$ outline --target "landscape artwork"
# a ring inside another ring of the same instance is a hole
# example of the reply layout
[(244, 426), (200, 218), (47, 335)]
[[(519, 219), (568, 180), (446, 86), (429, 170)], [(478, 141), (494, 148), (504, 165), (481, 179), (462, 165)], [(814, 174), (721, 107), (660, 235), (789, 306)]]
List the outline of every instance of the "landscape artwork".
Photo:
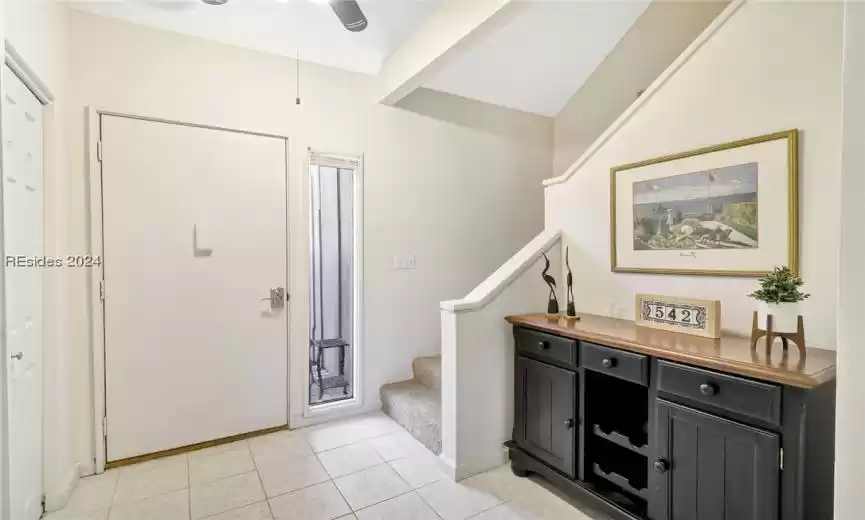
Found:
[(730, 166), (635, 182), (633, 186), (633, 210), (634, 250), (692, 250), (753, 249), (758, 247), (758, 162), (750, 162)]

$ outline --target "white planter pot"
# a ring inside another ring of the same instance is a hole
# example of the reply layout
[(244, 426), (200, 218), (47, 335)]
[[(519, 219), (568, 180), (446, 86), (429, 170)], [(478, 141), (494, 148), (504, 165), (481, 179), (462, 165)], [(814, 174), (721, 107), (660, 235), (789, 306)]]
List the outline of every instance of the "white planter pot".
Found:
[(799, 303), (790, 303), (772, 304), (763, 302), (759, 302), (758, 309), (758, 319), (759, 327), (764, 330), (767, 330), (767, 315), (772, 314), (773, 331), (781, 333), (793, 333), (798, 331)]

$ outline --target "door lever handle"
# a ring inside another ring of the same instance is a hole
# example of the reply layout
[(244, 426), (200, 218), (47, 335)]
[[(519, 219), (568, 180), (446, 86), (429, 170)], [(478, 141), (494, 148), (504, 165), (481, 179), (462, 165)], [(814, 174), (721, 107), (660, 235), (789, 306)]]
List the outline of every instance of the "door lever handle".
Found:
[(12, 354), (11, 357), (12, 359), (19, 360), (19, 361), (23, 359), (23, 352), (17, 352), (19, 353)]

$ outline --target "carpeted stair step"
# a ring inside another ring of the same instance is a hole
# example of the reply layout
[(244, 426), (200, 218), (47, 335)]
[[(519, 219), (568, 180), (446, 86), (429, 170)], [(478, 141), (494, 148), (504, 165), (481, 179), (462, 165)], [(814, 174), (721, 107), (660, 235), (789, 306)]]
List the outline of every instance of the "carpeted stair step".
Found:
[(381, 387), (382, 410), (399, 424), (415, 438), (436, 454), (441, 454), (441, 396), (439, 388), (432, 388), (416, 380), (410, 380), (385, 385)]
[(412, 364), (414, 379), (422, 384), (430, 388), (440, 390), (441, 386), (441, 367), (442, 360), (441, 356), (430, 356), (426, 357), (419, 357), (414, 360)]

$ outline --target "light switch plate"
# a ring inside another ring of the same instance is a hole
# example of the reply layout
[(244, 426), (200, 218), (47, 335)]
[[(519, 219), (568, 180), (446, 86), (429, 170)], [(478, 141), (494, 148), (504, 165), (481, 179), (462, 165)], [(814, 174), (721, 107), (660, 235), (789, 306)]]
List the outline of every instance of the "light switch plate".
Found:
[(401, 255), (394, 255), (394, 269), (401, 270), (407, 270), (416, 268), (416, 258), (414, 254), (405, 254)]

